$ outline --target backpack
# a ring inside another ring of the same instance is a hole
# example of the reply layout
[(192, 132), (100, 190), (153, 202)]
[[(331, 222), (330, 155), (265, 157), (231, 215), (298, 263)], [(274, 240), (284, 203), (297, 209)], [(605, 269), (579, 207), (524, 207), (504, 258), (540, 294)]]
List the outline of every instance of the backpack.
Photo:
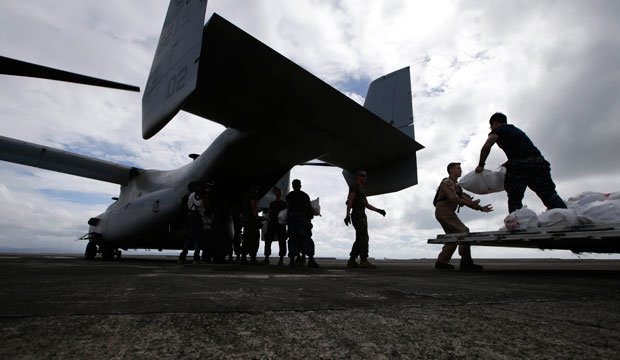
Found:
[[(440, 186), (438, 186), (436, 192), (436, 193), (433, 200), (433, 206), (437, 207), (436, 206), (436, 205), (440, 200)], [(444, 178), (442, 181), (446, 179), (448, 178)]]

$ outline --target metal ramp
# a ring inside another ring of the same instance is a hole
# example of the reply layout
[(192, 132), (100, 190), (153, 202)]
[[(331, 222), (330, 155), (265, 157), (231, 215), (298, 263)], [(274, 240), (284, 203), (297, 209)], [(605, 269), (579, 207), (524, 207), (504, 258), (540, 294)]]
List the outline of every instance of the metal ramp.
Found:
[(479, 232), (447, 234), (438, 235), (436, 239), (429, 239), (428, 244), (447, 244), (452, 243), (485, 246), (515, 247), (526, 248), (570, 250), (575, 253), (589, 252), (600, 253), (620, 253), (620, 223), (615, 224), (607, 224), (552, 227), (523, 230), (514, 230)]

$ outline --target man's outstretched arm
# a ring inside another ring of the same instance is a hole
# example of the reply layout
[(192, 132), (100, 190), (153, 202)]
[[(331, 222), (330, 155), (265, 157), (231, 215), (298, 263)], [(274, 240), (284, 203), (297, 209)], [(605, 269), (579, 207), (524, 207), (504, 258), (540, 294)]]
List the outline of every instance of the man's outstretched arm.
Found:
[(497, 142), (498, 136), (494, 134), (490, 134), (487, 139), (481, 150), (480, 157), (478, 165), (475, 170), (476, 173), (481, 173), (484, 169), (485, 162), (488, 156), (493, 145)]

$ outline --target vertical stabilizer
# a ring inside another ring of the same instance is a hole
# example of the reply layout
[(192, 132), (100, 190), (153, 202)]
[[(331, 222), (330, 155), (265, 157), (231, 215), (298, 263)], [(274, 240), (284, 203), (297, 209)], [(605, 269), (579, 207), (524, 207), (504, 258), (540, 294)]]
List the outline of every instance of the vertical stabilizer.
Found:
[(412, 101), (409, 66), (391, 73), (383, 76), (375, 80), (370, 84), (364, 104), (365, 109), (366, 108), (414, 140)]
[(185, 100), (196, 88), (199, 60), (202, 42), (202, 34), (206, 12), (207, 0), (171, 0), (169, 6), (149, 75), (142, 101), (142, 135), (144, 139), (150, 138), (163, 128), (181, 108)]

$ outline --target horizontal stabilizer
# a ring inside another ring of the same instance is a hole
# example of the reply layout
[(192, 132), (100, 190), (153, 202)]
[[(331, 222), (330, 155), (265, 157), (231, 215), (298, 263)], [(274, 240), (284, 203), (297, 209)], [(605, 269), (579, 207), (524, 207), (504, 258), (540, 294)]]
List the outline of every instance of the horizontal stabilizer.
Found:
[(39, 65), (9, 58), (0, 56), (0, 74), (28, 77), (41, 78), (45, 79), (69, 82), (88, 85), (140, 92), (140, 87), (110, 81), (69, 72)]
[[(265, 132), (265, 142), (269, 138), (278, 139), (279, 150), (270, 160), (290, 167), (316, 159), (350, 171), (361, 169), (369, 170), (391, 167), (399, 170), (387, 171), (400, 177), (386, 180), (400, 183), (390, 187), (382, 186), (377, 188), (400, 190), (403, 182), (410, 186), (416, 183), (415, 153), (424, 147), (412, 138), (413, 132), (409, 136), (334, 88), (218, 15), (214, 13), (204, 27), (200, 66), (196, 89), (186, 100), (181, 109), (243, 132)], [(407, 94), (410, 88), (408, 67), (387, 77), (394, 78), (403, 94)], [(403, 109), (407, 101), (396, 102), (389, 108), (402, 108), (399, 117), (411, 121), (411, 101), (408, 112)]]
[(207, 0), (187, 1), (179, 1), (171, 0), (169, 6), (149, 75), (142, 101), (142, 135), (145, 140), (152, 137), (168, 123), (181, 108), (185, 100), (195, 89), (199, 63), (203, 29)]
[(126, 185), (130, 179), (139, 174), (142, 170), (132, 167), (65, 151), (14, 139), (0, 136), (0, 160), (21, 164), (64, 173), (88, 178), (122, 185)]

